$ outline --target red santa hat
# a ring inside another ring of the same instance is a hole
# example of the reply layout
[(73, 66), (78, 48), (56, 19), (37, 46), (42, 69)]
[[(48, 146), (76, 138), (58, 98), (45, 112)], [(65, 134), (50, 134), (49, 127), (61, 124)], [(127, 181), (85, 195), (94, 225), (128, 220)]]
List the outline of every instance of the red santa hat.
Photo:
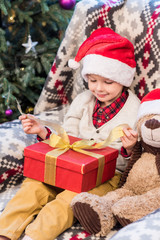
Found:
[(127, 39), (114, 32), (111, 28), (101, 28), (96, 30), (92, 33), (88, 39), (86, 39), (80, 47), (74, 60), (70, 59), (68, 63), (70, 68), (76, 69), (80, 66), (79, 62), (83, 59), (82, 77), (87, 81), (86, 74), (94, 74), (99, 75), (117, 82), (125, 86), (129, 87), (132, 83), (135, 72), (136, 62), (135, 63), (134, 49), (133, 44)]
[(156, 89), (155, 89), (150, 92), (144, 96), (141, 102), (138, 113), (137, 120), (138, 120), (143, 117), (147, 115), (154, 114), (160, 114), (160, 88)]

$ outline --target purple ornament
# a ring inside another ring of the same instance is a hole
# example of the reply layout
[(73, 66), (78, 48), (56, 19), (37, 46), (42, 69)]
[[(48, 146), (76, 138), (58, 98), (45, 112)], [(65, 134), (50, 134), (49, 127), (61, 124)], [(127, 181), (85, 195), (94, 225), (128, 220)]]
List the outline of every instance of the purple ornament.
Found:
[(11, 116), (13, 113), (14, 112), (10, 109), (7, 109), (5, 112), (6, 117), (7, 116)]
[(61, 7), (67, 10), (68, 10), (72, 9), (75, 5), (76, 4), (76, 0), (59, 0), (59, 3)]

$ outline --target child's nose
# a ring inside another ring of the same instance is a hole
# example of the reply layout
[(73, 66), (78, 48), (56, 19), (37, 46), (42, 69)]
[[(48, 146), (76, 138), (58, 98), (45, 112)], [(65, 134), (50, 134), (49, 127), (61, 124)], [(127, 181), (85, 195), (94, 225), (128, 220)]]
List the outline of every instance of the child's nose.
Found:
[(103, 90), (103, 84), (101, 83), (97, 83), (97, 90)]

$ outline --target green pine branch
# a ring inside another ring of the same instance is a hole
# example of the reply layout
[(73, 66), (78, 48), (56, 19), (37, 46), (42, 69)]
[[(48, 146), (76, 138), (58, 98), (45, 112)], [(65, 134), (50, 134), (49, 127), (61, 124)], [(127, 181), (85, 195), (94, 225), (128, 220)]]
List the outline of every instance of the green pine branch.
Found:
[[(6, 0), (0, 0), (0, 79), (0, 122), (9, 121), (18, 117), (19, 113), (17, 109), (16, 99), (20, 102), (23, 112), (27, 112), (29, 109), (33, 109), (37, 101), (43, 87), (46, 78), (50, 69), (67, 26), (73, 13), (73, 10), (65, 10), (61, 8), (57, 0), (14, 0), (10, 1)], [(29, 33), (33, 42), (38, 42), (35, 48), (37, 53), (30, 51), (25, 55), (25, 49), (21, 44), (27, 42)], [(6, 108), (9, 108), (13, 110), (13, 114), (10, 118), (5, 115)]]

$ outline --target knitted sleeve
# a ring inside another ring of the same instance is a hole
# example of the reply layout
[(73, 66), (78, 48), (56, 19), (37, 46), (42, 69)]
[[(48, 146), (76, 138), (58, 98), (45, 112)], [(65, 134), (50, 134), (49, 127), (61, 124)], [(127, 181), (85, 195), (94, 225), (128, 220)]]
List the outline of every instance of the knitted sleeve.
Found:
[[(48, 127), (44, 127), (47, 129), (47, 134), (45, 139), (48, 139), (50, 136), (52, 132), (51, 131)], [(45, 140), (43, 139), (39, 136), (37, 134), (37, 139), (39, 142)]]

